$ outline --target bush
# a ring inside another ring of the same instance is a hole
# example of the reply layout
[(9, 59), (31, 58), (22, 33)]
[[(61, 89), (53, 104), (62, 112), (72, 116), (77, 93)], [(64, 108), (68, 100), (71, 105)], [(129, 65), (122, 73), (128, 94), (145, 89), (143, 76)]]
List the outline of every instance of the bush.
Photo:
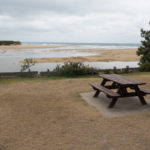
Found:
[(113, 73), (116, 74), (117, 74), (117, 68), (115, 67), (113, 67)]
[(105, 69), (104, 72), (104, 74), (110, 74), (111, 72), (111, 70), (109, 69)]
[(125, 73), (129, 73), (130, 72), (129, 67), (130, 66), (125, 66), (127, 67), (123, 69), (122, 72)]
[(28, 69), (30, 70), (30, 67), (35, 65), (36, 61), (32, 58), (26, 58), (25, 60), (24, 58), (23, 64), (21, 66), (21, 72), (22, 72)]
[[(150, 63), (150, 30), (147, 30), (141, 29), (141, 37), (145, 39), (142, 41), (141, 42), (141, 46), (138, 48), (137, 53), (138, 56), (141, 56), (140, 63), (140, 64)], [(148, 68), (148, 64), (144, 67), (146, 67), (147, 66)], [(150, 23), (149, 24), (150, 26)]]
[(139, 70), (142, 71), (150, 71), (150, 63), (146, 62), (148, 63), (140, 64), (140, 66)]
[(71, 76), (86, 75), (91, 75), (98, 74), (98, 69), (91, 67), (87, 66), (89, 65), (84, 65), (83, 63), (79, 62), (69, 62), (65, 63), (63, 66), (57, 65), (56, 67), (53, 71), (56, 75)]

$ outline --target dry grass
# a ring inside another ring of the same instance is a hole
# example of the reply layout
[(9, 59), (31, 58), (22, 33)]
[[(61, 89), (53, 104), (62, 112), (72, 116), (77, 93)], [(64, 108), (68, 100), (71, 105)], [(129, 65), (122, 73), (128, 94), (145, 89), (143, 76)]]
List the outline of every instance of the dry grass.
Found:
[[(81, 78), (79, 79), (48, 80), (37, 80), (36, 82), (32, 81), (15, 82), (10, 84), (0, 84), (0, 150), (76, 150), (148, 150), (150, 146), (150, 113), (139, 115), (117, 118), (106, 118), (101, 115), (99, 111), (85, 103), (78, 94), (82, 92), (87, 92), (92, 90), (88, 83), (101, 80), (98, 78)], [(150, 74), (145, 75), (136, 75), (131, 77), (148, 82), (146, 87), (150, 89)]]

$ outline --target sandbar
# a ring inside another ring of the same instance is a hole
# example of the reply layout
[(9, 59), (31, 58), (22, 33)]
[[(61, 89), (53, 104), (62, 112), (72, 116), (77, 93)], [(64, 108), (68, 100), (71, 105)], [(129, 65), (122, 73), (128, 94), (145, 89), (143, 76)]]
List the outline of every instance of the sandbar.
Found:
[[(136, 53), (137, 49), (136, 48), (120, 49), (83, 49), (75, 49), (77, 48), (72, 49), (68, 49), (67, 46), (68, 45), (32, 45), (28, 44), (28, 45), (23, 44), (21, 45), (16, 45), (4, 46), (0, 46), (0, 50), (21, 50), (34, 49), (51, 48), (50, 51), (57, 51), (59, 56), (59, 52), (62, 51), (70, 51), (75, 52), (73, 51), (82, 52), (86, 52), (97, 53), (97, 55), (92, 56), (88, 56), (70, 57), (57, 57), (39, 58), (35, 58), (36, 63), (40, 63), (57, 62), (66, 62), (70, 61), (75, 62), (102, 62), (119, 61), (139, 61), (140, 59), (140, 58)], [(53, 48), (55, 49), (52, 49)], [(62, 49), (59, 49), (60, 48)]]
[(35, 49), (50, 48), (54, 48), (67, 47), (64, 45), (33, 45), (27, 44), (24, 44), (20, 45), (16, 45), (4, 46), (0, 46), (0, 50), (14, 50), (15, 48), (15, 50), (19, 49), (20, 50), (31, 49)]
[[(137, 49), (118, 49), (114, 50), (115, 49), (111, 50), (91, 50), (90, 52), (99, 52), (98, 55), (90, 56), (86, 56), (72, 57), (58, 58), (60, 57), (50, 58), (37, 58), (34, 60), (38, 63), (56, 62), (66, 62), (70, 61), (75, 62), (102, 62), (119, 61), (139, 61), (140, 59), (140, 57), (136, 55), (136, 53)], [(89, 50), (87, 51), (88, 53), (89, 51)]]

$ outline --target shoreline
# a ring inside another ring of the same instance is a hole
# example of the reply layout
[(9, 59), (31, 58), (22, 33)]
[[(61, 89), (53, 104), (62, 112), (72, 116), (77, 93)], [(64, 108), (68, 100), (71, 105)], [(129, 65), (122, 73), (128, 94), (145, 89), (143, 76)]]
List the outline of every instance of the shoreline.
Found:
[(3, 46), (5, 45), (1, 46), (0, 45), (0, 50), (12, 50), (10, 49), (15, 50), (20, 50), (31, 49), (35, 49), (50, 48), (54, 48), (67, 47), (64, 45), (35, 45), (24, 44), (20, 45), (15, 45)]
[[(75, 62), (102, 62), (119, 61), (139, 61), (140, 59), (140, 57), (136, 55), (136, 51), (137, 51), (136, 49), (132, 50), (131, 49), (127, 50), (123, 50), (119, 49), (117, 50), (99, 50), (99, 52), (100, 54), (92, 56), (87, 56), (71, 57), (67, 57), (61, 58), (63, 57), (59, 58), (58, 57), (54, 58), (35, 58), (36, 63), (40, 63), (57, 62), (66, 62), (70, 61)], [(95, 52), (93, 49), (92, 52)]]
[[(44, 63), (55, 62), (53, 63), (62, 62), (66, 62), (70, 61), (77, 62), (102, 62), (119, 61), (139, 61), (140, 59), (140, 57), (136, 55), (137, 48), (119, 49), (94, 49), (89, 48), (85, 49), (75, 49), (77, 48), (71, 49), (65, 49), (66, 45), (28, 45), (22, 44), (24, 45), (16, 45), (4, 46), (0, 46), (0, 50), (21, 50), (34, 49), (51, 48), (58, 48), (58, 49), (54, 49), (50, 49), (50, 52), (54, 51), (59, 53), (59, 52), (63, 51), (65, 52), (70, 51), (83, 52), (87, 53), (85, 52), (97, 53), (97, 55), (89, 56), (68, 57), (59, 57), (37, 58), (33, 59), (37, 62), (35, 63)], [(64, 49), (59, 49), (60, 48), (62, 48)], [(20, 61), (23, 62), (23, 61), (24, 60)]]

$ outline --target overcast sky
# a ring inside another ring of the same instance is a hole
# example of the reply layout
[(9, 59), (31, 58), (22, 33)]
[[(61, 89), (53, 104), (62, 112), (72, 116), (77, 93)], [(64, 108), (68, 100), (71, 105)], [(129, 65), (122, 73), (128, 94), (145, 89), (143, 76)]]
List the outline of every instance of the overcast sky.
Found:
[(17, 40), (27, 42), (102, 42), (111, 43), (115, 42), (128, 43), (136, 43), (141, 41), (140, 32), (140, 28), (149, 28), (148, 24), (150, 20), (150, 0), (0, 0), (0, 40)]

